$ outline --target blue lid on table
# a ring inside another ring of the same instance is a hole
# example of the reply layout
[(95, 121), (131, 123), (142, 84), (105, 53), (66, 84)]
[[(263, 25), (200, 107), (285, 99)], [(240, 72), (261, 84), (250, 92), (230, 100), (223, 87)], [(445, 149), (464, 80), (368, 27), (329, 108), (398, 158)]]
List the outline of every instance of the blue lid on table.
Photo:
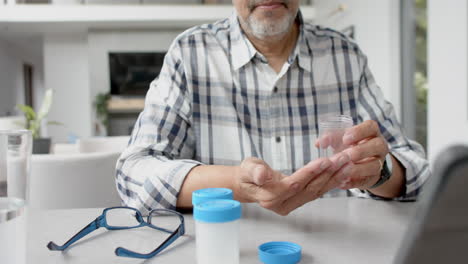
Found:
[(213, 200), (210, 200), (199, 203), (194, 206), (193, 213), (194, 219), (201, 222), (214, 223), (220, 223), (233, 221), (239, 219), (241, 216), (241, 206), (240, 202), (234, 200), (222, 199), (217, 199)]
[(269, 264), (293, 264), (298, 263), (301, 259), (301, 246), (295, 243), (282, 241), (275, 241), (269, 242), (263, 244), (258, 247), (259, 253), (259, 258), (262, 263)]
[(207, 189), (202, 189), (194, 191), (192, 194), (192, 205), (195, 205), (201, 202), (202, 202), (215, 199), (228, 199), (232, 200), (233, 198), (233, 193), (231, 189), (225, 188), (205, 188)]

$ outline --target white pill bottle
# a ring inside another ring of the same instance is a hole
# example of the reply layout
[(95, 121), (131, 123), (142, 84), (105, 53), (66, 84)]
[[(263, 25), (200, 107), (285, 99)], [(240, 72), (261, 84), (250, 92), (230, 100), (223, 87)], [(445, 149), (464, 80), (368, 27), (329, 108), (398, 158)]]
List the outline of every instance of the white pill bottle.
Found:
[(198, 264), (239, 264), (239, 224), (242, 210), (240, 202), (234, 200), (220, 199), (218, 200), (211, 200), (199, 203), (194, 206), (194, 214), (196, 234), (196, 251)]

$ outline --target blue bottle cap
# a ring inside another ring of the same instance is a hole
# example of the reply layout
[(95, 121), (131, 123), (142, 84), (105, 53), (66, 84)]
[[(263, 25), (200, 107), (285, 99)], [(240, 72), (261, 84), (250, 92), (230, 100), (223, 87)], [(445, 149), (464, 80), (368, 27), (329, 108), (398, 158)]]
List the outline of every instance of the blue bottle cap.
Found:
[(295, 243), (282, 241), (275, 241), (269, 242), (263, 244), (258, 247), (259, 253), (259, 258), (262, 263), (269, 264), (293, 264), (298, 263), (301, 259), (301, 246)]
[(202, 202), (215, 199), (228, 199), (232, 200), (233, 198), (233, 193), (231, 189), (225, 188), (206, 188), (208, 189), (203, 189), (197, 190), (192, 193), (192, 205), (195, 205), (201, 202)]
[(241, 206), (240, 202), (233, 200), (211, 200), (199, 203), (194, 206), (193, 215), (195, 220), (202, 222), (213, 223), (220, 223), (233, 221), (239, 219), (241, 216)]

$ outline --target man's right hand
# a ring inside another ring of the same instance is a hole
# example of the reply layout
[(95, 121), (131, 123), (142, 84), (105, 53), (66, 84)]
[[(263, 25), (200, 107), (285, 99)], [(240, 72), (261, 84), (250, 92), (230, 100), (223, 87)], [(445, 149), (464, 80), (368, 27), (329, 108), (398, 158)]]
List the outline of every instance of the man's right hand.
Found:
[(235, 195), (235, 199), (244, 202), (254, 202), (258, 203), (263, 207), (273, 211), (281, 215), (286, 215), (295, 209), (310, 201), (317, 199), (330, 190), (339, 186), (340, 182), (335, 174), (350, 160), (347, 154), (338, 154), (330, 158), (323, 158), (312, 161), (291, 175), (287, 176), (269, 167), (263, 160), (256, 158), (247, 158), (240, 164), (233, 187)]
[(288, 186), (282, 181), (286, 176), (277, 171), (273, 170), (267, 163), (260, 159), (252, 157), (244, 159), (238, 168), (238, 173), (236, 173), (234, 181), (234, 192), (236, 196), (235, 199), (241, 202), (258, 202), (272, 200), (284, 194), (294, 186)]

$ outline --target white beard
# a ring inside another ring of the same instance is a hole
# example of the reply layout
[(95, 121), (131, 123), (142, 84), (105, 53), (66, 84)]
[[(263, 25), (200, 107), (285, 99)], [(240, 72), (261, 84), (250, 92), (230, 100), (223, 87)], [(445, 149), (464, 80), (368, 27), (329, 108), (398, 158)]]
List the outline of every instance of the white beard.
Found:
[[(285, 35), (290, 29), (294, 21), (297, 14), (293, 16), (289, 13), (278, 21), (269, 21), (265, 19), (264, 21), (256, 18), (252, 15), (248, 17), (246, 21), (242, 21), (245, 26), (247, 26), (249, 33), (250, 33), (257, 38), (262, 39), (269, 38), (267, 37), (281, 36)], [(239, 19), (242, 20), (242, 18)]]

